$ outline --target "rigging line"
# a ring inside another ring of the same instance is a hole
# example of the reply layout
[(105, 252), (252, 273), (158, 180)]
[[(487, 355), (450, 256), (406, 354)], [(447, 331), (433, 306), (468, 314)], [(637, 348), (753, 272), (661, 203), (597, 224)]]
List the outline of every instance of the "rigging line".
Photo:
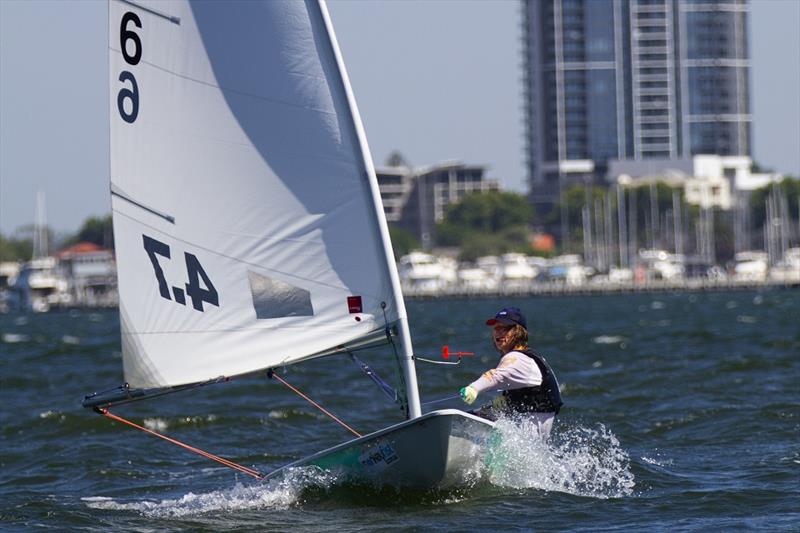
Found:
[(425, 402), (421, 403), (421, 405), (428, 405), (438, 403), (455, 399), (460, 398), (460, 395), (452, 395), (454, 396), (450, 396), (443, 398), (439, 399)]
[(274, 378), (286, 386), (291, 390), (316, 407), (352, 433), (357, 437), (361, 437), (362, 435), (353, 429), (341, 420), (317, 403), (287, 382), (279, 376), (271, 369), (268, 373), (269, 378)]
[(388, 319), (386, 312), (386, 301), (380, 303), (384, 319), (385, 333), (388, 341), (391, 347), (397, 364), (399, 368), (399, 379), (402, 386), (401, 389), (402, 395), (398, 394), (397, 400), (407, 419), (409, 416), (409, 409), (405, 378), (403, 372), (399, 354), (392, 335), (391, 327), (389, 326)]
[(349, 349), (347, 352), (351, 358), (374, 383), (378, 385), (387, 397), (394, 402), (399, 402), (399, 396), (396, 390), (384, 380), (373, 370), (365, 363), (354, 355)]
[(258, 479), (263, 479), (265, 476), (258, 471), (194, 447), (139, 425), (112, 413), (108, 409), (102, 408), (96, 408), (95, 411), (107, 417), (135, 428), (167, 441), (180, 447), (197, 454), (220, 463), (233, 469)]

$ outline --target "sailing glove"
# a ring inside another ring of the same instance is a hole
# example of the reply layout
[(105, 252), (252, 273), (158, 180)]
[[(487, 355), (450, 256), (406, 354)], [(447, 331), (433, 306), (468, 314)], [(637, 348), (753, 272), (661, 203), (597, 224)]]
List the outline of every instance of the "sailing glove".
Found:
[(474, 402), (478, 395), (478, 391), (471, 386), (467, 386), (460, 389), (460, 395), (462, 399), (466, 404), (470, 405)]

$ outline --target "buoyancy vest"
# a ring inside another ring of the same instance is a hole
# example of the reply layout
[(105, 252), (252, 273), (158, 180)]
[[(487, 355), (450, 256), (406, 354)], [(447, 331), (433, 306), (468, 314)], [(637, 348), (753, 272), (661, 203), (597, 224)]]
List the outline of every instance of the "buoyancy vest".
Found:
[(537, 364), (542, 376), (541, 385), (508, 390), (503, 392), (508, 409), (517, 412), (533, 412), (558, 413), (563, 403), (561, 399), (557, 380), (552, 369), (543, 357), (530, 350), (516, 350), (531, 358)]

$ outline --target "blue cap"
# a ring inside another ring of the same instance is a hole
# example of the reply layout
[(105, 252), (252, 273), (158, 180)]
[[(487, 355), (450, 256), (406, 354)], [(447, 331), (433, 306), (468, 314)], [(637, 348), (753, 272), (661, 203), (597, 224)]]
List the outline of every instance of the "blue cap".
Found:
[(526, 329), (527, 329), (526, 319), (519, 308), (515, 307), (506, 307), (497, 312), (494, 318), (487, 320), (485, 324), (492, 326), (499, 323), (500, 324), (512, 326), (515, 325), (519, 325)]

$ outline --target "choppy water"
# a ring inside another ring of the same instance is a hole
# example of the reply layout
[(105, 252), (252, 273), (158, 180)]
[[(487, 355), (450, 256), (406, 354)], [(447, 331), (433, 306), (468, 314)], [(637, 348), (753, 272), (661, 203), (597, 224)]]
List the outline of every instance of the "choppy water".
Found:
[[(504, 468), (457, 490), (428, 492), (341, 485), (324, 473), (305, 469), (277, 482), (257, 482), (148, 436), (83, 410), (79, 405), (83, 393), (116, 385), (122, 380), (117, 314), (80, 312), (30, 316), (0, 315), (0, 531), (41, 527), (63, 530), (241, 529), (278, 531), (481, 530), (800, 530), (800, 294), (796, 291), (647, 295), (515, 300), (527, 313), (535, 342), (558, 372), (567, 406), (558, 420), (548, 447), (534, 441), (528, 428), (500, 422)], [(348, 438), (348, 433), (267, 377), (242, 380), (116, 409), (135, 421), (265, 472)], [(408, 303), (417, 354), (435, 356), (443, 345), (479, 353), (458, 367), (418, 366), (423, 401), (449, 396), (495, 362), (483, 320), (506, 302), (478, 300)], [(283, 376), (364, 433), (400, 419), (396, 410), (350, 360), (331, 358), (289, 368)], [(388, 350), (376, 350), (363, 356), (387, 378), (394, 377)], [(458, 407), (458, 400), (434, 407)]]

